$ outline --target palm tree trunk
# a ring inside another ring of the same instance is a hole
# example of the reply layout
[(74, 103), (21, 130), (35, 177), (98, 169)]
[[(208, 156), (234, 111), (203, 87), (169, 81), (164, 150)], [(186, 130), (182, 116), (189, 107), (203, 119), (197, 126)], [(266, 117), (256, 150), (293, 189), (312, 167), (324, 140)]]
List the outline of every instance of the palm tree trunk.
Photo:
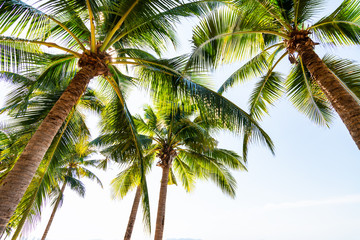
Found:
[(164, 165), (163, 168), (161, 183), (159, 196), (158, 207), (156, 223), (155, 237), (153, 238), (156, 240), (161, 240), (163, 239), (163, 235), (165, 218), (165, 212), (166, 202), (167, 192), (169, 173), (171, 165), (170, 163)]
[(134, 200), (132, 207), (131, 213), (129, 219), (126, 231), (124, 238), (124, 240), (130, 240), (131, 238), (132, 233), (134, 224), (136, 219), (136, 216), (138, 209), (140, 201), (141, 193), (141, 189), (139, 185), (136, 190), (136, 192)]
[(324, 63), (314, 51), (312, 45), (301, 44), (297, 44), (297, 50), (301, 57), (305, 65), (330, 102), (333, 107), (336, 111), (344, 123), (358, 148), (360, 149), (360, 105), (343, 86), (341, 82), (337, 78), (328, 68)]
[(85, 66), (79, 71), (48, 114), (30, 140), (14, 166), (0, 186), (0, 235), (4, 231), (7, 224), (15, 210), (17, 205), (21, 199), (32, 179), (39, 165), (52, 142), (52, 141), (71, 110), (81, 96), (90, 80), (97, 75), (98, 70), (92, 66)]
[(65, 180), (61, 189), (60, 194), (58, 198), (55, 203), (52, 213), (49, 220), (42, 237), (41, 240), (45, 240), (48, 233), (51, 225), (53, 221), (54, 217), (59, 205), (61, 200), (63, 196), (64, 191), (66, 186), (66, 182)]

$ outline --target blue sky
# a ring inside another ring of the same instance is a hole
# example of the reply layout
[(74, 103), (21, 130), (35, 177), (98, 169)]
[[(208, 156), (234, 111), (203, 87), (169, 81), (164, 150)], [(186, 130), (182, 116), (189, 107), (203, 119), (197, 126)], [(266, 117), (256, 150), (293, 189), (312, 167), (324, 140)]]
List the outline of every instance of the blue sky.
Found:
[[(212, 183), (199, 182), (193, 192), (187, 193), (179, 186), (169, 186), (164, 239), (173, 240), (240, 240), (336, 240), (340, 239), (358, 240), (360, 235), (360, 154), (346, 129), (339, 118), (334, 119), (333, 124), (328, 128), (316, 126), (302, 114), (295, 110), (284, 97), (270, 111), (270, 116), (265, 117), (261, 125), (269, 134), (276, 144), (276, 156), (272, 156), (270, 152), (261, 146), (253, 145), (249, 153), (248, 172), (238, 172), (234, 173), (238, 182), (237, 198), (233, 199), (226, 196)], [(64, 204), (58, 212), (48, 235), (48, 240), (90, 240), (94, 239), (110, 240), (123, 238), (134, 193), (121, 200), (111, 200), (108, 184), (119, 170), (114, 166), (108, 173), (99, 173), (106, 189), (102, 189), (89, 181), (85, 200), (68, 191), (65, 192)], [(161, 174), (161, 170), (155, 168), (148, 178), (152, 215), (152, 224), (155, 225), (156, 208)], [(247, 101), (252, 83), (232, 88), (225, 96), (247, 110)], [(235, 150), (241, 153), (241, 140), (232, 135), (223, 133), (218, 136), (221, 147)], [(360, 61), (359, 46), (329, 50), (335, 55)], [(238, 64), (232, 64), (213, 73), (214, 89), (221, 84), (226, 75), (230, 75)], [(178, 49), (178, 53), (186, 52), (191, 31), (188, 22), (179, 27), (183, 45)], [(40, 238), (51, 210), (46, 208), (41, 222), (36, 229), (29, 234), (29, 239)], [(138, 217), (134, 230), (133, 240), (151, 239), (143, 230), (140, 213)], [(133, 112), (138, 111), (143, 102), (139, 100), (143, 93), (135, 92), (128, 101)], [(327, 1), (326, 11), (332, 11), (341, 1)], [(321, 55), (325, 52), (321, 46), (315, 49)], [(279, 69), (288, 69), (287, 64), (279, 66)], [(1, 88), (0, 96), (4, 96), (4, 87)], [(88, 123), (96, 126), (96, 121)]]

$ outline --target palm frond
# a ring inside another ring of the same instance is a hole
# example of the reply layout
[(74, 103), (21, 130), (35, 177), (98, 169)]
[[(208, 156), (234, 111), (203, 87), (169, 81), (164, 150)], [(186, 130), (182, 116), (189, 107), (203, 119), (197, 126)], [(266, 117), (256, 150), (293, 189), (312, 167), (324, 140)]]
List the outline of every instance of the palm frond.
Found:
[(195, 47), (189, 62), (187, 68), (195, 67), (196, 68), (202, 69), (208, 66), (216, 66), (220, 63), (228, 63), (237, 60), (242, 60), (248, 57), (254, 56), (259, 50), (264, 48), (264, 39), (262, 34), (268, 34), (272, 33), (277, 36), (275, 29), (268, 16), (262, 12), (256, 12), (253, 8), (238, 9), (221, 9), (210, 14), (197, 25), (193, 31), (193, 43)]
[(268, 113), (267, 104), (273, 105), (276, 100), (279, 99), (284, 91), (282, 84), (283, 81), (280, 73), (272, 71), (267, 74), (260, 79), (257, 83), (249, 99), (250, 111), (251, 116), (254, 116), (255, 119), (261, 119), (264, 113)]
[(268, 68), (268, 62), (266, 56), (267, 56), (266, 52), (261, 52), (261, 53), (257, 55), (253, 58), (247, 62), (232, 74), (229, 78), (225, 80), (221, 87), (219, 88), (218, 93), (222, 94), (224, 92), (229, 88), (234, 86), (234, 85), (238, 83), (242, 83), (250, 79), (258, 76), (262, 74), (264, 74), (264, 70)]
[(323, 43), (327, 43), (337, 45), (343, 45), (360, 44), (360, 1), (356, 0), (344, 0), (338, 8), (333, 12), (329, 15), (321, 19), (309, 28), (314, 31), (314, 33)]
[(304, 24), (305, 21), (308, 21), (312, 19), (322, 8), (323, 1), (321, 0), (295, 0), (294, 3), (294, 24), (297, 26), (301, 24)]
[(0, 33), (3, 34), (8, 30), (12, 29), (10, 35), (18, 37), (25, 32), (26, 38), (43, 40), (47, 38), (50, 28), (50, 21), (46, 15), (46, 14), (22, 1), (18, 0), (0, 0)]
[(337, 79), (342, 85), (352, 96), (360, 105), (360, 65), (355, 61), (347, 59), (342, 59), (328, 54), (323, 57), (323, 61), (336, 77)]
[(310, 74), (304, 67), (301, 58), (300, 63), (296, 65), (292, 68), (291, 72), (286, 80), (286, 86), (288, 95), (290, 100), (297, 109), (302, 112), (311, 119), (311, 120), (320, 125), (328, 125), (331, 121), (333, 114), (330, 105), (327, 100), (325, 96), (321, 91), (320, 87), (315, 83)]
[(193, 173), (191, 168), (189, 167), (187, 163), (186, 163), (182, 160), (181, 153), (179, 157), (178, 155), (174, 160), (173, 163), (173, 167), (176, 173), (176, 174), (180, 180), (182, 185), (188, 193), (189, 192), (195, 187), (195, 177)]
[(193, 151), (188, 150), (182, 152), (182, 157), (185, 162), (189, 164), (195, 175), (196, 176), (205, 179), (209, 179), (213, 181), (224, 193), (232, 197), (235, 197), (236, 181), (229, 171), (225, 166), (215, 159), (209, 156)]
[(25, 70), (34, 62), (40, 58), (37, 56), (43, 52), (37, 43), (32, 41), (29, 41), (25, 39), (2, 36), (0, 38), (0, 71), (8, 71), (17, 72), (23, 68)]
[(230, 101), (214, 91), (196, 82), (197, 79), (194, 79), (182, 74), (175, 70), (169, 71), (172, 67), (163, 62), (160, 64), (165, 65), (166, 68), (155, 67), (149, 68), (142, 68), (139, 72), (139, 77), (143, 80), (142, 84), (147, 88), (152, 90), (151, 92), (155, 99), (161, 99), (166, 102), (176, 102), (176, 99), (190, 99), (191, 103), (195, 104), (200, 111), (204, 121), (208, 122), (210, 124), (216, 125), (220, 128), (225, 129), (239, 133), (243, 132), (244, 126), (253, 125), (254, 135), (254, 139), (267, 145), (272, 152), (273, 150), (273, 144), (270, 138), (248, 114)]

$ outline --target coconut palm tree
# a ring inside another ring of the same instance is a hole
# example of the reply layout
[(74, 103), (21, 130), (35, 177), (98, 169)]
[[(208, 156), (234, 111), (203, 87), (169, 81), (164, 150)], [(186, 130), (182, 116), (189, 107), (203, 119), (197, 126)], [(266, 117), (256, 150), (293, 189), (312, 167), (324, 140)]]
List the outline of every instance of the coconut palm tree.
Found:
[[(15, 229), (15, 231), (12, 235), (12, 239), (17, 239), (21, 232), (25, 224), (34, 224), (41, 214), (41, 210), (46, 198), (48, 198), (53, 189), (58, 185), (58, 179), (55, 174), (56, 170), (60, 168), (63, 163), (64, 154), (69, 153), (75, 143), (86, 137), (90, 134), (84, 120), (83, 110), (99, 112), (104, 107), (94, 91), (88, 88), (80, 100), (72, 110), (66, 121), (63, 125), (46, 154), (29, 186), (17, 207), (7, 227), (8, 234)], [(2, 157), (13, 156), (13, 162), (15, 162), (36, 129), (54, 104), (60, 96), (67, 83), (65, 79), (56, 86), (49, 86), (43, 82), (39, 85), (40, 81), (31, 81), (27, 75), (8, 75), (16, 84), (16, 89), (9, 95), (5, 106), (2, 110), (8, 112), (10, 120), (7, 123), (6, 129), (11, 132), (17, 133), (13, 135), (14, 143), (4, 151)], [(27, 95), (25, 97), (20, 95)], [(9, 169), (13, 166), (13, 163)]]
[[(140, 117), (135, 117), (135, 124), (139, 130), (146, 134), (139, 136), (144, 152), (144, 157), (146, 164), (145, 172), (149, 173), (157, 154), (162, 150), (157, 142), (159, 137), (167, 138), (166, 133), (170, 127), (176, 129), (173, 134), (179, 136), (172, 136), (174, 141), (174, 146), (180, 155), (174, 159), (174, 168), (170, 168), (171, 173), (169, 175), (167, 184), (176, 184), (179, 178), (183, 186), (189, 193), (194, 187), (196, 178), (205, 179), (209, 178), (218, 184), (226, 194), (234, 196), (235, 181), (225, 166), (231, 165), (230, 167), (234, 169), (245, 169), (238, 155), (233, 152), (227, 150), (215, 148), (216, 141), (208, 135), (209, 131), (203, 124), (189, 120), (189, 117), (195, 114), (193, 109), (186, 110), (178, 106), (175, 110), (165, 106), (161, 106), (161, 110), (155, 113), (151, 107), (147, 106), (145, 109), (144, 120)], [(119, 117), (116, 113), (116, 108), (108, 108), (103, 114), (107, 116), (102, 123), (103, 128), (102, 135), (97, 138), (94, 142), (105, 147), (102, 152), (108, 159), (112, 159), (116, 162), (125, 167), (112, 182), (114, 197), (124, 198), (131, 190), (136, 189), (135, 195), (127, 227), (124, 236), (124, 240), (131, 239), (132, 232), (141, 198), (140, 180), (141, 178), (139, 162), (135, 160), (132, 154), (121, 151), (124, 144), (128, 144), (119, 130), (123, 127), (118, 121)], [(185, 131), (194, 131), (194, 128), (198, 130), (196, 137), (186, 135)], [(149, 221), (145, 218), (146, 227), (150, 229)], [(181, 149), (191, 144), (192, 149)], [(195, 148), (195, 145), (200, 146), (202, 144), (202, 148)], [(209, 164), (204, 164), (204, 161), (209, 161)], [(172, 118), (171, 117), (174, 112), (176, 116)]]
[(49, 220), (41, 239), (45, 240), (49, 230), (54, 218), (56, 212), (63, 199), (63, 194), (66, 186), (69, 185), (71, 189), (76, 191), (79, 195), (83, 197), (85, 193), (85, 189), (84, 185), (80, 180), (80, 178), (88, 178), (92, 180), (96, 180), (98, 184), (102, 186), (101, 182), (97, 176), (86, 167), (96, 167), (100, 160), (86, 160), (94, 151), (90, 146), (88, 140), (85, 138), (81, 138), (78, 142), (71, 146), (71, 151), (65, 153), (64, 158), (63, 164), (60, 168), (56, 169), (58, 173), (60, 182), (58, 183), (62, 182), (62, 187), (57, 189), (56, 200)]
[[(322, 60), (313, 49), (319, 44), (326, 46), (339, 46), (360, 44), (360, 1), (344, 0), (331, 14), (318, 18), (319, 11), (326, 7), (326, 2), (314, 0), (244, 0), (234, 3), (232, 7), (215, 11), (202, 20), (194, 30), (194, 42), (197, 47), (193, 54), (193, 62), (200, 62), (206, 65), (216, 65), (222, 63), (231, 62), (238, 59), (247, 61), (227, 79), (219, 89), (220, 94), (234, 85), (256, 77), (260, 77), (249, 99), (250, 115), (258, 119), (267, 111), (267, 105), (272, 105), (285, 91), (296, 107), (318, 123), (327, 125), (331, 118), (331, 106), (335, 109), (349, 131), (356, 145), (360, 148), (360, 95), (359, 88), (360, 66), (349, 60), (343, 60), (327, 55)], [(286, 79), (274, 70), (286, 56), (294, 66)], [(246, 135), (245, 143), (250, 136)]]
[(144, 119), (138, 116), (134, 119), (139, 132), (152, 140), (152, 144), (147, 148), (147, 155), (153, 158), (157, 157), (159, 160), (156, 165), (162, 168), (162, 174), (157, 215), (155, 234), (155, 240), (159, 240), (163, 238), (164, 225), (165, 221), (165, 210), (168, 184), (178, 183), (176, 179), (180, 179), (182, 184), (187, 191), (190, 191), (194, 186), (196, 178), (211, 179), (221, 188), (223, 192), (233, 197), (235, 196), (235, 190), (236, 182), (227, 168), (246, 170), (240, 158), (236, 153), (228, 150), (217, 148), (217, 141), (210, 134), (210, 128), (200, 117), (196, 117), (193, 107), (180, 104), (171, 104), (168, 106), (162, 104), (156, 108), (156, 112), (150, 107), (145, 107), (145, 112)]
[[(150, 49), (159, 54), (165, 47), (166, 42), (176, 42), (174, 35), (174, 25), (181, 16), (200, 15), (219, 4), (213, 1), (191, 1), (185, 4), (179, 0), (168, 1), (152, 0), (135, 0), (131, 1), (115, 0), (58, 0), (40, 1), (32, 5), (22, 1), (14, 0), (0, 0), (0, 33), (10, 32), (13, 37), (8, 37), (4, 35), (0, 36), (1, 52), (1, 71), (6, 73), (37, 72), (40, 79), (55, 85), (57, 81), (61, 81), (62, 72), (72, 76), (72, 80), (66, 89), (38, 128), (14, 166), (0, 187), (0, 234), (4, 231), (6, 225), (27, 188), (47, 150), (64, 121), (84, 91), (90, 80), (97, 76), (107, 80), (117, 94), (122, 103), (133, 142), (139, 145), (137, 154), (141, 160), (140, 146), (137, 141), (137, 136), (124, 100), (121, 82), (131, 84), (136, 83), (138, 79), (127, 76), (125, 70), (132, 66), (146, 68), (162, 76), (167, 74), (173, 76), (166, 84), (173, 87), (181, 95), (192, 96), (197, 103), (204, 105), (203, 110), (208, 109), (208, 105), (214, 105), (211, 109), (213, 117), (224, 121), (224, 125), (241, 130), (247, 125), (254, 125), (256, 134), (272, 148), (272, 144), (266, 135), (246, 113), (215, 92), (190, 80), (189, 76), (172, 69), (175, 62), (157, 60), (143, 49)], [(52, 58), (44, 52), (46, 47), (67, 53)], [(154, 81), (151, 86), (158, 86), (150, 90), (157, 94), (163, 83)], [(146, 195), (146, 183), (142, 182), (142, 192)], [(41, 67), (37, 68), (40, 63)]]

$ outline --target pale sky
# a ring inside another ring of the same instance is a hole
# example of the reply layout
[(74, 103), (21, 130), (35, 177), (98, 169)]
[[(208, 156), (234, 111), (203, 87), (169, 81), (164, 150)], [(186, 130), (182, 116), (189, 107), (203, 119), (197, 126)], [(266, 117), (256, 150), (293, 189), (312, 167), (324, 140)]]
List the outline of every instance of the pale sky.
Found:
[[(193, 192), (188, 194), (179, 186), (169, 186), (166, 213), (164, 239), (171, 240), (302, 240), (358, 240), (360, 235), (360, 153), (340, 119), (336, 118), (330, 128), (316, 126), (302, 114), (297, 111), (286, 99), (281, 99), (270, 111), (270, 116), (265, 117), (261, 125), (274, 140), (276, 148), (276, 157), (262, 146), (252, 145), (249, 152), (248, 172), (234, 172), (238, 183), (237, 196), (234, 200), (226, 196), (211, 182), (199, 182)], [(57, 213), (47, 239), (52, 240), (114, 240), (123, 238), (134, 194), (129, 194), (124, 200), (111, 200), (110, 196), (109, 183), (120, 170), (115, 167), (106, 173), (99, 172), (99, 177), (103, 180), (104, 190), (91, 182), (86, 181), (87, 191), (85, 198), (80, 198), (69, 190), (65, 192), (64, 203)], [(153, 231), (154, 230), (161, 173), (160, 169), (155, 167), (147, 179), (149, 188)], [(247, 100), (251, 84), (235, 87), (224, 95), (241, 107), (247, 110)], [(228, 134), (219, 134), (220, 147), (231, 149), (241, 153), (241, 140)], [(360, 61), (359, 47), (349, 47), (336, 50), (332, 49), (332, 53), (342, 57)], [(36, 229), (28, 234), (28, 239), (40, 239), (51, 210), (48, 205), (42, 216), (42, 220)], [(134, 229), (133, 240), (152, 239), (153, 235), (149, 236), (143, 231), (141, 210), (139, 211)], [(240, 64), (233, 64), (214, 73), (215, 87), (219, 86), (222, 82)], [(188, 50), (188, 40), (192, 34), (188, 23), (184, 23), (179, 29), (183, 44), (177, 53), (182, 53)], [(131, 96), (128, 102), (132, 111), (139, 111), (141, 92)], [(334, 9), (341, 1), (332, 0), (327, 6), (326, 11)], [(0, 101), (4, 95), (4, 87), (0, 86)], [(323, 48), (317, 46), (316, 51), (322, 56)], [(286, 64), (279, 67), (286, 69)]]

